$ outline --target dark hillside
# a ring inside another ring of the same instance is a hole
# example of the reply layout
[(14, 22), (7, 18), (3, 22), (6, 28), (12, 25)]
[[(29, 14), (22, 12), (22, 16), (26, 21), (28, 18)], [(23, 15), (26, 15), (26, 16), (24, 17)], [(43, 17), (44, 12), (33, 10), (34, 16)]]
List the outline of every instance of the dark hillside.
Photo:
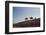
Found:
[(13, 24), (13, 27), (40, 27), (40, 18), (37, 19), (29, 20), (17, 23)]

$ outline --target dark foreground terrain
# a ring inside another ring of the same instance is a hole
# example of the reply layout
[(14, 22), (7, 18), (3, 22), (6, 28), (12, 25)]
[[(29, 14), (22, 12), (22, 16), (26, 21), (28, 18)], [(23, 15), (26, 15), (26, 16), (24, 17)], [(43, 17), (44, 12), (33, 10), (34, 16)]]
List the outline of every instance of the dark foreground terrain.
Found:
[(18, 27), (40, 27), (40, 18), (37, 19), (29, 20), (17, 23), (13, 24), (13, 28)]

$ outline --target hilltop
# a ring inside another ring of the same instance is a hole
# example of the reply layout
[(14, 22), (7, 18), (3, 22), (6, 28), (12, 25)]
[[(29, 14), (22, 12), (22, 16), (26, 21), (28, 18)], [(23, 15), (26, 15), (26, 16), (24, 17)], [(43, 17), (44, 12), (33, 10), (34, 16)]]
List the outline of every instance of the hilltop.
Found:
[(13, 25), (14, 29), (16, 27), (40, 27), (40, 18), (38, 18), (36, 19), (24, 21), (18, 23), (14, 23)]

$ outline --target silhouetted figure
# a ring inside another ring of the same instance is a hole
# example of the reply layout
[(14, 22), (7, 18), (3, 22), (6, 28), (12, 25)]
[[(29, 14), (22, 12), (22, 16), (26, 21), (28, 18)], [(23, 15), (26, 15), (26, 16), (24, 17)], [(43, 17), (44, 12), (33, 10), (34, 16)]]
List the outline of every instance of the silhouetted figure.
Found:
[(35, 18), (36, 20), (36, 17)]
[(30, 17), (30, 19), (33, 19), (33, 17)]
[(25, 20), (28, 20), (28, 18), (25, 18)]
[(34, 24), (36, 24), (36, 18), (35, 16), (35, 20)]

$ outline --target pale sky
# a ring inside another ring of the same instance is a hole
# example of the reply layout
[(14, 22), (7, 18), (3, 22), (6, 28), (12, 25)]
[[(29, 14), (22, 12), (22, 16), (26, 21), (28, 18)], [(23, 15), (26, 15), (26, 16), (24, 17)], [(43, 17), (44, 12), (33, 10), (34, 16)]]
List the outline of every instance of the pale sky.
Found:
[(25, 21), (24, 17), (25, 19), (27, 17), (28, 18), (32, 16), (35, 17), (40, 17), (40, 8), (30, 7), (13, 7), (13, 23), (19, 23), (17, 22)]

